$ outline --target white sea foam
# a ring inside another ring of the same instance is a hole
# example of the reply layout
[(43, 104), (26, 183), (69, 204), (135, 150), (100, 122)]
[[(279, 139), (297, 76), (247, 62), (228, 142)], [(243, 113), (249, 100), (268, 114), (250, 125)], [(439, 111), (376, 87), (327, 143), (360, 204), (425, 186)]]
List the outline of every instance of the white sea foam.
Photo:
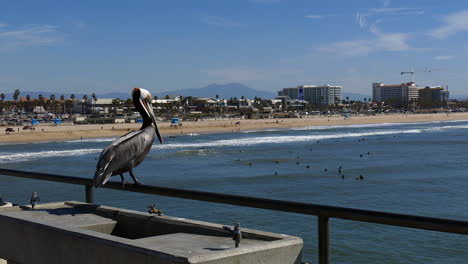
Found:
[(354, 133), (341, 133), (329, 134), (309, 135), (287, 136), (254, 137), (252, 137), (237, 139), (220, 140), (195, 143), (181, 143), (171, 144), (153, 145), (153, 148), (160, 149), (188, 148), (209, 147), (234, 146), (248, 146), (262, 144), (280, 144), (298, 142), (311, 142), (319, 140), (342, 138), (386, 135), (397, 134), (420, 133), (423, 131), (419, 129), (410, 129), (408, 130), (392, 130), (368, 132)]
[(70, 140), (64, 141), (62, 142), (69, 143), (86, 142), (110, 142), (116, 139), (117, 138), (114, 137), (110, 138), (92, 138), (86, 139), (74, 140)]
[(468, 120), (449, 120), (447, 121), (435, 121), (415, 122), (411, 122), (391, 123), (387, 123), (365, 124), (343, 125), (338, 125), (316, 126), (310, 126), (295, 128), (291, 128), (291, 130), (322, 130), (326, 129), (343, 128), (361, 128), (382, 127), (396, 126), (413, 125), (423, 125), (432, 124), (451, 123), (464, 122), (468, 122)]
[(13, 162), (26, 161), (44, 158), (56, 157), (60, 157), (67, 156), (67, 157), (80, 155), (84, 155), (92, 153), (97, 153), (102, 151), (102, 149), (77, 149), (75, 150), (43, 151), (34, 152), (14, 153), (5, 153), (7, 152), (0, 153), (0, 162), (6, 162), (4, 163)]

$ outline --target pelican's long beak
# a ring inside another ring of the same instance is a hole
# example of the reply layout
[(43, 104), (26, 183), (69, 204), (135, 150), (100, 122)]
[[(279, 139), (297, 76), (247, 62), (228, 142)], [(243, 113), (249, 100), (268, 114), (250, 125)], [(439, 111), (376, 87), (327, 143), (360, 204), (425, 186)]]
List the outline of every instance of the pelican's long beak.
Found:
[(153, 109), (152, 104), (148, 102), (149, 103), (143, 104), (145, 107), (151, 118), (153, 122), (152, 122), (154, 126), (158, 139), (161, 144), (163, 143), (163, 139), (159, 131), (158, 125), (157, 124), (155, 115)]

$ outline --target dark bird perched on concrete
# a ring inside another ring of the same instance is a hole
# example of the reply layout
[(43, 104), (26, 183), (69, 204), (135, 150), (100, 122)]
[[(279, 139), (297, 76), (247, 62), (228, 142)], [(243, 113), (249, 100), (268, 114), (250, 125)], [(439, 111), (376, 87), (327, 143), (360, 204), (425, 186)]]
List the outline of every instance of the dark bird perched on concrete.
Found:
[(306, 168), (310, 168), (309, 164), (308, 166), (307, 164)]
[(326, 167), (324, 170), (326, 173), (328, 171)]
[(362, 153), (360, 156), (361, 157), (363, 157)]
[(31, 208), (34, 209), (35, 205), (40, 201), (40, 197), (37, 194), (37, 192), (32, 192), (31, 198), (30, 200)]
[(299, 162), (297, 160), (296, 164), (299, 165)]
[(252, 162), (249, 162), (249, 166), (252, 166)]
[(274, 174), (275, 175), (276, 175), (277, 177), (278, 173), (276, 170)]
[(96, 172), (94, 178), (94, 187), (99, 187), (103, 185), (109, 180), (111, 176), (120, 175), (124, 187), (125, 182), (123, 173), (129, 172), (135, 184), (141, 184), (133, 173), (133, 169), (143, 161), (151, 149), (155, 136), (157, 136), (160, 142), (163, 143), (156, 121), (152, 106), (152, 96), (147, 90), (139, 88), (134, 88), (132, 92), (132, 97), (135, 107), (143, 119), (143, 124), (140, 130), (128, 133), (120, 137), (114, 141), (103, 150), (99, 158), (96, 168)]
[(234, 228), (235, 229), (232, 229), (226, 226), (223, 226), (223, 229), (229, 232), (232, 236), (232, 238), (235, 242), (235, 246), (236, 248), (239, 247), (240, 242), (242, 238), (242, 234), (240, 228), (240, 223), (235, 223)]

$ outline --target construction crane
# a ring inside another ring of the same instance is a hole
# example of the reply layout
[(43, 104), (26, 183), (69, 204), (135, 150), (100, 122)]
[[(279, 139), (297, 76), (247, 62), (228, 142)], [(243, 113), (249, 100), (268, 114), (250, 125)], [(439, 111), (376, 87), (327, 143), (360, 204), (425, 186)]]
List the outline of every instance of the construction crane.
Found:
[(414, 76), (416, 72), (414, 70), (414, 66), (413, 66), (411, 71), (403, 72), (401, 72), (401, 74), (402, 76), (406, 74), (411, 74), (411, 82), (415, 83), (415, 76)]
[[(411, 80), (414, 84), (415, 82), (415, 74), (417, 73), (414, 69), (414, 67), (412, 67), (411, 71), (401, 72), (401, 75), (410, 74), (411, 74)], [(424, 71), (422, 72), (429, 73), (430, 73), (434, 71), (439, 71), (442, 69), (431, 69), (427, 67), (426, 67)]]

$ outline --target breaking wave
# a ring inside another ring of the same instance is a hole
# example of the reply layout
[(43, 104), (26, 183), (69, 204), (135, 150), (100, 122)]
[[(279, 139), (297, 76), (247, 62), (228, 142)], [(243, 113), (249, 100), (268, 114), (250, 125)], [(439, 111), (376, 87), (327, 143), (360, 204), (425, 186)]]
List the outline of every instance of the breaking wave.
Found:
[(76, 149), (76, 150), (44, 151), (33, 152), (17, 153), (0, 153), (0, 162), (8, 163), (13, 162), (27, 161), (37, 159), (56, 157), (71, 156), (84, 155), (92, 153), (97, 153), (102, 151), (102, 149)]
[(393, 130), (369, 132), (355, 133), (341, 133), (331, 134), (309, 135), (290, 136), (258, 137), (252, 137), (236, 139), (220, 140), (195, 143), (179, 143), (173, 144), (153, 145), (153, 148), (160, 149), (188, 148), (209, 147), (232, 146), (248, 146), (262, 144), (276, 144), (300, 142), (310, 142), (320, 140), (340, 138), (375, 136), (384, 135), (415, 133), (421, 133), (422, 129), (410, 129), (408, 130)]

